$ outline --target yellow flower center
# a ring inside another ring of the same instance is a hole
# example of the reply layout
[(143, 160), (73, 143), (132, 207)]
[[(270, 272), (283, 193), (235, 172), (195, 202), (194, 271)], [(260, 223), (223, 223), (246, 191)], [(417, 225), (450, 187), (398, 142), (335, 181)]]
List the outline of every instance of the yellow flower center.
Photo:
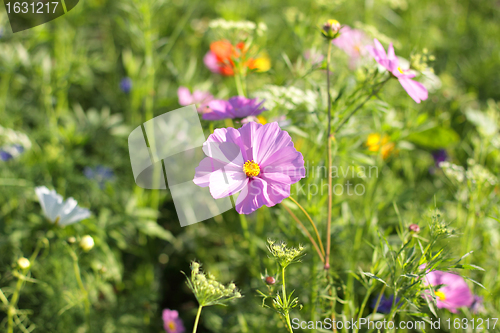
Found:
[(248, 160), (243, 166), (243, 170), (245, 173), (247, 177), (254, 177), (259, 175), (260, 173), (260, 166), (252, 160)]
[(268, 123), (267, 122), (266, 118), (260, 115), (256, 117), (258, 118), (257, 119), (259, 123), (264, 125)]
[(440, 301), (444, 301), (446, 300), (446, 296), (445, 293), (439, 290), (435, 292), (435, 294), (439, 299)]
[(331, 26), (335, 25), (339, 25), (340, 24), (337, 20), (333, 19), (329, 19), (331, 20), (328, 20), (328, 24), (333, 25)]
[(403, 69), (402, 71), (401, 67), (399, 67), (397, 68), (400, 73), (400, 74), (404, 74)]
[(168, 322), (167, 326), (169, 329), (170, 330), (173, 332), (175, 332), (176, 328), (176, 326), (174, 322), (175, 321), (171, 321), (169, 322)]

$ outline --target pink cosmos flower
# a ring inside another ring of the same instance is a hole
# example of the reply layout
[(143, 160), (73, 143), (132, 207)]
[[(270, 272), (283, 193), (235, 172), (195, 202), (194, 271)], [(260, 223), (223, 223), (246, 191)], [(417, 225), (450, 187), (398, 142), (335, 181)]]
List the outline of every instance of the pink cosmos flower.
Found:
[(167, 333), (184, 333), (185, 329), (181, 319), (180, 319), (177, 311), (173, 310), (165, 309), (162, 316), (163, 317), (164, 327)]
[(239, 118), (244, 118), (250, 116), (256, 116), (267, 110), (262, 106), (264, 101), (258, 103), (256, 98), (254, 99), (248, 99), (244, 97), (240, 96), (235, 96), (226, 101), (227, 100), (215, 100), (211, 101), (208, 105), (211, 111), (203, 114), (203, 119), (208, 120), (218, 120), (232, 118), (230, 119)]
[(437, 296), (437, 308), (445, 308), (453, 313), (457, 313), (459, 307), (471, 307), (474, 301), (474, 297), (464, 279), (460, 276), (454, 273), (444, 272), (436, 270), (437, 271), (432, 271), (426, 274), (424, 282), (427, 285), (436, 286), (441, 285), (438, 290), (434, 289), (435, 296)]
[(193, 182), (200, 187), (209, 187), (211, 194), (216, 200), (240, 192), (235, 207), (239, 214), (250, 214), (264, 205), (271, 207), (279, 203), (284, 199), (290, 196), (290, 186), (305, 177), (304, 159), (301, 153), (296, 150), (289, 134), (285, 131), (281, 130), (277, 123), (260, 124), (251, 122), (238, 129), (230, 128), (216, 129), (204, 144), (203, 149), (207, 157), (202, 160), (196, 170)]
[(358, 64), (362, 58), (366, 57), (368, 53), (366, 47), (369, 43), (368, 37), (366, 35), (363, 31), (357, 29), (353, 29), (348, 26), (343, 26), (340, 31), (340, 36), (333, 40), (332, 43), (336, 46), (344, 51), (350, 58), (350, 67), (353, 68)]
[(420, 83), (411, 79), (415, 77), (415, 73), (409, 70), (403, 70), (399, 65), (399, 61), (395, 54), (392, 42), (389, 46), (387, 55), (384, 48), (380, 42), (376, 39), (374, 39), (375, 46), (366, 46), (366, 48), (379, 64), (386, 68), (392, 75), (398, 79), (400, 83), (412, 99), (417, 103), (428, 98), (428, 90)]
[(203, 59), (205, 66), (212, 72), (217, 74), (221, 74), (221, 69), (217, 57), (213, 52), (209, 51), (205, 54), (205, 55)]
[(177, 92), (178, 96), (179, 104), (185, 106), (193, 104), (197, 105), (198, 112), (202, 113), (202, 114), (210, 111), (208, 107), (208, 103), (212, 101), (215, 98), (208, 92), (196, 90), (191, 94), (190, 90), (186, 87), (179, 87)]

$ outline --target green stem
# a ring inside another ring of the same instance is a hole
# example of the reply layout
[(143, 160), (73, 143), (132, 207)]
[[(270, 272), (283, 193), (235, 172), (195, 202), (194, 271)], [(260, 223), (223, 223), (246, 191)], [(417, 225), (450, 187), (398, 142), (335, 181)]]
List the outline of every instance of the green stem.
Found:
[(88, 293), (83, 283), (81, 276), (81, 274), (78, 262), (78, 257), (75, 252), (71, 249), (70, 248), (70, 253), (72, 257), (73, 261), (73, 267), (76, 280), (79, 287), (84, 298), (85, 315), (89, 332), (91, 331), (90, 308), (91, 305), (89, 300)]
[(235, 78), (236, 88), (239, 96), (241, 96), (245, 97), (246, 95), (244, 91), (242, 82), (240, 74), (235, 74), (234, 76)]
[(198, 310), (195, 321), (193, 331), (192, 333), (196, 333), (200, 317), (202, 309), (202, 308), (201, 304), (198, 309)]
[(312, 225), (318, 239), (319, 247), (320, 245), (321, 252), (324, 256), (325, 252), (322, 241), (315, 223), (307, 212), (295, 199), (290, 196), (288, 198), (296, 204), (299, 208), (306, 216)]
[(7, 332), (9, 333), (13, 333), (14, 325), (14, 321), (13, 319), (16, 312), (16, 309), (17, 303), (19, 299), (20, 293), (23, 283), (23, 279), (19, 277), (16, 286), (15, 290), (9, 305), (7, 313), (8, 317), (8, 328)]
[(333, 132), (333, 135), (335, 135), (360, 108), (372, 97), (377, 94), (380, 90), (392, 77), (393, 76), (389, 76), (388, 78), (381, 82), (377, 88), (373, 90), (372, 90), (371, 94), (367, 96), (367, 98), (360, 103), (347, 117), (345, 117)]
[(328, 127), (326, 141), (327, 139), (327, 144), (328, 164), (327, 168), (328, 182), (328, 200), (327, 231), (326, 233), (327, 241), (325, 259), (325, 263), (324, 268), (329, 270), (330, 266), (329, 261), (330, 261), (331, 241), (331, 232), (332, 210), (332, 203), (333, 199), (332, 196), (333, 192), (332, 187), (332, 178), (330, 174), (330, 169), (332, 164), (331, 133), (331, 108), (332, 106), (330, 88), (330, 73), (331, 51), (332, 42), (328, 39), (327, 69), (326, 67), (327, 83), (328, 107)]
[(284, 305), (285, 303), (286, 312), (285, 317), (287, 325), (288, 330), (292, 333), (293, 333), (292, 325), (291, 324), (288, 306), (288, 299), (286, 295), (286, 290), (285, 271), (285, 267), (282, 267), (282, 285), (283, 301)]

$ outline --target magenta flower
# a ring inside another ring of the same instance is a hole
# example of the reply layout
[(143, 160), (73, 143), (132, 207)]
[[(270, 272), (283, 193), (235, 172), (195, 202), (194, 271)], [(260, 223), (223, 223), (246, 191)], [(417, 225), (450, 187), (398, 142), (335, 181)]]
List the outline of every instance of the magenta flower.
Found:
[(357, 29), (353, 29), (348, 26), (343, 26), (340, 32), (340, 36), (333, 40), (332, 43), (339, 48), (345, 52), (350, 58), (350, 67), (353, 68), (357, 65), (362, 58), (366, 57), (368, 53), (366, 47), (369, 43), (368, 38), (363, 31)]
[(434, 289), (435, 296), (437, 297), (437, 308), (445, 308), (453, 313), (457, 313), (459, 307), (471, 307), (474, 301), (474, 297), (464, 279), (459, 275), (452, 273), (439, 271), (435, 270), (426, 274), (424, 283), (426, 285), (437, 286), (441, 285), (438, 290)]
[(205, 66), (212, 72), (217, 74), (221, 74), (221, 71), (219, 62), (216, 55), (212, 52), (208, 51), (205, 55), (203, 59)]
[(177, 92), (178, 96), (179, 104), (185, 106), (193, 104), (197, 105), (198, 112), (202, 113), (202, 114), (210, 111), (208, 105), (214, 98), (209, 92), (202, 91), (196, 90), (191, 94), (190, 90), (186, 87), (179, 87)]
[(375, 46), (366, 46), (366, 48), (379, 64), (386, 68), (392, 75), (398, 79), (400, 83), (412, 99), (417, 103), (428, 98), (428, 90), (420, 83), (411, 79), (415, 77), (415, 73), (409, 70), (403, 70), (399, 65), (399, 61), (395, 54), (392, 43), (389, 45), (387, 55), (384, 48), (380, 42), (376, 39), (374, 39)]
[(244, 118), (250, 116), (256, 116), (267, 110), (262, 106), (264, 101), (257, 103), (257, 99), (248, 99), (244, 97), (240, 96), (235, 96), (226, 101), (224, 100), (215, 100), (211, 101), (208, 105), (211, 111), (203, 114), (203, 119), (208, 120), (218, 120), (232, 118), (230, 119), (239, 118)]
[(211, 194), (216, 200), (240, 192), (236, 202), (236, 211), (241, 214), (250, 214), (264, 205), (271, 207), (279, 203), (284, 199), (290, 196), (290, 186), (305, 177), (304, 161), (302, 154), (295, 149), (290, 136), (286, 131), (281, 130), (277, 123), (261, 124), (251, 122), (238, 129), (231, 128), (221, 129), (216, 129), (204, 144), (203, 149), (207, 157), (202, 160), (196, 170), (193, 182), (201, 187), (209, 187)]
[(185, 329), (181, 319), (180, 319), (177, 311), (173, 310), (165, 309), (162, 316), (163, 317), (164, 327), (167, 333), (181, 333), (185, 332)]

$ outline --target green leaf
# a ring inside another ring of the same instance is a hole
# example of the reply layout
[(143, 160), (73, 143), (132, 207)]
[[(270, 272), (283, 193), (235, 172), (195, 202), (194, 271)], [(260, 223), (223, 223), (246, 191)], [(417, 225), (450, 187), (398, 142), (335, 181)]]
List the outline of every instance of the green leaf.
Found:
[(172, 235), (170, 231), (168, 231), (159, 225), (154, 221), (141, 221), (138, 225), (138, 229), (145, 234), (149, 236), (155, 237), (171, 242), (174, 240), (174, 236)]
[(367, 272), (363, 272), (364, 275), (374, 279), (380, 282), (381, 282), (387, 286), (387, 283), (382, 279), (371, 273)]
[(416, 144), (423, 147), (433, 149), (445, 148), (455, 144), (459, 141), (460, 137), (455, 131), (449, 128), (435, 127), (430, 129), (415, 133), (411, 134), (405, 139)]
[(478, 266), (471, 264), (458, 264), (460, 265), (451, 266), (454, 268), (470, 270), (478, 270), (485, 271), (484, 269)]

